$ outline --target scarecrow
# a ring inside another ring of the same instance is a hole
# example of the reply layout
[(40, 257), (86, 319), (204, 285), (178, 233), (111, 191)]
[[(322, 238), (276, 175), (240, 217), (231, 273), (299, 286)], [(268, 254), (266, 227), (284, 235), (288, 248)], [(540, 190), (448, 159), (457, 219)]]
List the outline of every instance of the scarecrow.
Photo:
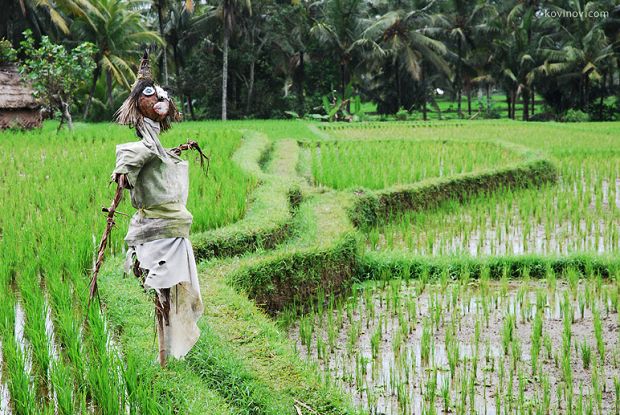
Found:
[[(172, 149), (166, 149), (160, 144), (159, 133), (169, 129), (172, 122), (181, 119), (174, 103), (168, 96), (167, 92), (154, 82), (151, 74), (147, 51), (141, 61), (136, 81), (129, 96), (115, 114), (118, 123), (134, 127), (140, 140), (116, 146), (116, 164), (111, 179), (118, 184), (117, 193), (110, 208), (104, 209), (108, 214), (108, 228), (112, 228), (114, 212), (124, 189), (129, 189), (132, 206), (138, 210), (131, 218), (125, 240), (129, 247), (125, 263), (125, 272), (133, 271), (145, 290), (154, 290), (154, 297), (159, 345), (159, 362), (163, 367), (168, 356), (183, 358), (198, 339), (200, 332), (196, 323), (203, 311), (195, 260), (189, 237), (192, 216), (186, 207), (188, 192), (188, 163), (179, 157), (182, 150), (195, 149), (204, 157), (199, 147), (194, 141)], [(96, 279), (108, 235), (104, 233), (100, 246), (99, 255), (91, 284), (91, 298), (96, 289)]]

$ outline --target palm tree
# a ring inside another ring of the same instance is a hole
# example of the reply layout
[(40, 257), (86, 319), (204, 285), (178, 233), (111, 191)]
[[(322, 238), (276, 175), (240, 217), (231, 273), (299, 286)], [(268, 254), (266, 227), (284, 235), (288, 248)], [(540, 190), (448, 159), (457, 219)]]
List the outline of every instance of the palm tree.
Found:
[(353, 55), (356, 49), (361, 46), (360, 39), (363, 39), (362, 35), (364, 29), (365, 5), (362, 0), (321, 0), (311, 6), (316, 7), (320, 7), (321, 18), (317, 19), (309, 32), (315, 36), (328, 47), (333, 48), (336, 52), (339, 62), (341, 82), (340, 86), (342, 99), (346, 99), (346, 88), (350, 81), (350, 70), (353, 59)]
[(471, 116), (471, 83), (473, 69), (468, 61), (468, 57), (476, 47), (475, 42), (490, 31), (490, 27), (486, 22), (496, 14), (496, 10), (491, 3), (476, 3), (464, 0), (453, 0), (446, 5), (446, 10), (442, 15), (445, 20), (446, 37), (452, 44), (456, 55), (454, 66), (454, 87), (456, 91), (457, 107), (458, 114), (462, 117), (461, 104), (462, 93), (465, 86), (468, 101), (468, 112)]
[(557, 23), (555, 19), (546, 17), (540, 12), (542, 7), (539, 0), (523, 0), (513, 4), (508, 3), (504, 8), (498, 10), (498, 18), (492, 22), (497, 32), (502, 33), (493, 39), (493, 46), (494, 52), (491, 57), (494, 68), (493, 76), (502, 86), (506, 93), (509, 118), (515, 119), (518, 97), (522, 96), (523, 108), (523, 120), (529, 120), (530, 104), (530, 97), (534, 96), (531, 79), (530, 72), (541, 63), (540, 54), (541, 47), (552, 40), (550, 35), (557, 31)]
[[(192, 23), (190, 15), (192, 8), (188, 8), (187, 4), (173, 2), (170, 6), (169, 13), (169, 19), (166, 25), (165, 32), (165, 39), (172, 50), (175, 78), (179, 92), (183, 89), (179, 86), (180, 75), (180, 71), (185, 65), (186, 57), (190, 52), (193, 43), (198, 36), (192, 29)], [(191, 94), (184, 90), (187, 107), (192, 119), (195, 119), (192, 103)]]
[(26, 15), (27, 6), (34, 8), (38, 8), (46, 10), (49, 14), (51, 22), (65, 35), (70, 33), (69, 25), (70, 21), (66, 15), (79, 16), (83, 16), (87, 12), (92, 12), (93, 10), (92, 6), (88, 0), (18, 0), (23, 14)]
[(237, 28), (239, 18), (247, 14), (251, 15), (252, 11), (252, 5), (251, 0), (218, 0), (217, 6), (211, 8), (205, 13), (197, 18), (195, 24), (199, 27), (208, 26), (211, 21), (215, 19), (220, 22), (223, 32), (222, 49), (223, 53), (222, 72), (222, 101), (221, 105), (222, 109), (221, 118), (224, 122), (227, 118), (227, 103), (228, 71), (229, 45), (232, 36)]
[(307, 48), (310, 38), (311, 21), (310, 16), (310, 3), (301, 1), (288, 7), (273, 7), (266, 12), (269, 17), (261, 30), (259, 46), (263, 45), (269, 47), (271, 61), (277, 73), (281, 74), (285, 77), (284, 85), (285, 97), (292, 86), (295, 92), (297, 100), (296, 112), (302, 116), (305, 112), (305, 88), (306, 66), (310, 58)]
[[(165, 18), (164, 14), (166, 13), (168, 7), (167, 0), (155, 0), (155, 6), (157, 11), (159, 32), (161, 39), (165, 39), (165, 32), (164, 30), (165, 24), (164, 20)], [(168, 84), (168, 74), (167, 51), (165, 42), (162, 49), (161, 61), (162, 71), (163, 84), (166, 85)]]
[(21, 33), (27, 28), (31, 28), (36, 38), (46, 35), (56, 43), (60, 43), (70, 32), (69, 27), (73, 16), (82, 15), (88, 10), (93, 10), (88, 0), (20, 0), (18, 1), (11, 1), (2, 9), (3, 13), (0, 14), (0, 37), (6, 37), (17, 45), (21, 37)]
[(427, 66), (434, 67), (448, 77), (452, 77), (452, 72), (446, 58), (449, 54), (449, 50), (444, 43), (432, 37), (441, 33), (443, 24), (441, 16), (434, 15), (427, 12), (434, 3), (430, 2), (426, 7), (414, 10), (401, 8), (387, 12), (365, 30), (365, 36), (375, 39), (379, 39), (377, 43), (397, 68), (402, 65), (412, 78), (420, 84), (423, 116), (427, 120), (427, 110), (429, 77), (425, 70)]
[(577, 12), (573, 15), (582, 16), (578, 19), (573, 19), (565, 23), (562, 28), (562, 36), (557, 40), (540, 49), (541, 54), (545, 59), (544, 63), (536, 67), (529, 76), (531, 80), (541, 77), (551, 77), (569, 87), (574, 84), (577, 89), (574, 96), (578, 97), (579, 107), (584, 111), (590, 102), (592, 83), (604, 84), (604, 80), (613, 73), (614, 55), (613, 45), (606, 35), (602, 25), (603, 21), (586, 17), (589, 10), (601, 6), (595, 2), (582, 3), (578, 1), (567, 2), (567, 6), (573, 9), (569, 12)]
[[(180, 1), (176, 0), (152, 0), (156, 12), (158, 23), (159, 35), (162, 39), (167, 40), (169, 36), (167, 35), (172, 18), (177, 19), (177, 23), (173, 23), (173, 27), (178, 25), (180, 19), (184, 19), (183, 24), (188, 28), (186, 17), (193, 13), (194, 7), (194, 0), (188, 0)], [(163, 45), (161, 57), (161, 67), (162, 81), (164, 85), (168, 85), (168, 80), (169, 76), (168, 69), (168, 53), (167, 44)]]
[(108, 103), (112, 105), (112, 97), (113, 81), (127, 89), (129, 89), (134, 79), (134, 72), (130, 64), (139, 54), (139, 50), (146, 45), (154, 43), (162, 44), (163, 42), (156, 32), (148, 30), (144, 27), (139, 7), (141, 3), (139, 0), (90, 0), (94, 10), (86, 12), (83, 16), (76, 16), (72, 28), (79, 38), (94, 43), (98, 49), (92, 83), (83, 116), (87, 117), (97, 83), (102, 73), (105, 73), (106, 79)]

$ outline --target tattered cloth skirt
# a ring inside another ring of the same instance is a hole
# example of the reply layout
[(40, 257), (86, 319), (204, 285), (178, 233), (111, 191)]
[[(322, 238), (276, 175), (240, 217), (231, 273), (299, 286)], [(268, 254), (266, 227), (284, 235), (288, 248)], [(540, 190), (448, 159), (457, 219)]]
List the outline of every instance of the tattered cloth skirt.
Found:
[(196, 323), (203, 313), (204, 309), (200, 292), (197, 270), (193, 250), (190, 242), (187, 238), (178, 237), (160, 239), (129, 247), (125, 264), (125, 271), (130, 273), (134, 252), (142, 269), (149, 270), (144, 282), (145, 289), (154, 289), (162, 302), (161, 289), (170, 288), (170, 300), (169, 325), (164, 324), (164, 338), (166, 350), (166, 354), (178, 358), (184, 357), (198, 340), (200, 331)]

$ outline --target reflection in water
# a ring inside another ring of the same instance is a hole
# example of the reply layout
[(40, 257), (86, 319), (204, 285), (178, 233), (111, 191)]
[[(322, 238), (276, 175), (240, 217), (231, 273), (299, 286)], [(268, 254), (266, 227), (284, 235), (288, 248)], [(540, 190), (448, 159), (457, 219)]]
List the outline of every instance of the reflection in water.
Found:
[[(503, 413), (509, 408), (516, 409), (519, 400), (539, 408), (544, 396), (548, 397), (550, 408), (561, 411), (565, 399), (563, 373), (558, 362), (565, 317), (570, 319), (572, 338), (570, 358), (574, 392), (582, 387), (588, 400), (592, 394), (593, 382), (598, 382), (603, 412), (613, 410), (615, 401), (614, 378), (620, 376), (616, 359), (618, 340), (617, 288), (590, 282), (571, 287), (564, 283), (557, 283), (557, 288), (547, 288), (544, 284), (529, 281), (519, 285), (508, 283), (451, 283), (444, 287), (423, 284), (417, 281), (408, 283), (392, 280), (382, 290), (377, 286), (366, 287), (324, 313), (305, 316), (290, 329), (289, 334), (302, 358), (319, 364), (329, 382), (335, 382), (352, 395), (356, 404), (372, 414), (394, 414), (427, 413), (432, 405), (441, 414), (448, 398), (449, 409), (458, 413), (461, 408), (487, 414)], [(608, 353), (603, 364), (598, 364), (597, 345), (593, 331), (593, 310), (597, 310), (606, 328), (602, 340)], [(532, 376), (532, 328), (539, 310), (543, 328), (538, 351), (538, 371)], [(592, 366), (584, 371), (580, 348), (586, 342), (592, 351)], [(511, 322), (511, 342), (504, 343), (507, 318)]]

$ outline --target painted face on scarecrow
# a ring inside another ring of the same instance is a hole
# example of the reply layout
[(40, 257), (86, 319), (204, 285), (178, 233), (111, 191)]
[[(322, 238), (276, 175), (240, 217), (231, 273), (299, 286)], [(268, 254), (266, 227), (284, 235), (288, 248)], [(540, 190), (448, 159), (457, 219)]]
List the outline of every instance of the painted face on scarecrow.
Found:
[(170, 109), (170, 100), (167, 93), (164, 89), (157, 85), (152, 86), (148, 85), (143, 89), (141, 94), (138, 99), (138, 107), (141, 114), (146, 117), (152, 120), (161, 122), (169, 115)]
[(129, 96), (118, 110), (116, 114), (117, 121), (121, 124), (133, 126), (139, 129), (144, 118), (147, 118), (160, 123), (161, 130), (164, 131), (170, 128), (171, 122), (180, 120), (180, 115), (176, 108), (174, 102), (169, 96), (167, 91), (155, 83), (151, 75), (148, 59), (148, 53), (145, 52), (141, 62), (136, 81)]

